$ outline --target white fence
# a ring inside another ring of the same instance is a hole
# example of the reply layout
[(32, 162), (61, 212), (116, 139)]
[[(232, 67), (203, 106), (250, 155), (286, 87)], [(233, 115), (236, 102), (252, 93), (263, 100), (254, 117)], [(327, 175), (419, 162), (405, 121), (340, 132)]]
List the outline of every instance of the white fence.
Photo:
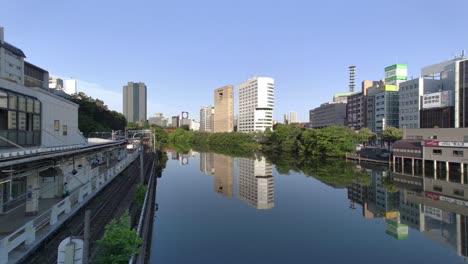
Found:
[(4, 264), (8, 263), (10, 253), (18, 248), (22, 245), (29, 245), (36, 242), (36, 235), (39, 230), (44, 229), (43, 235), (47, 229), (54, 229), (58, 227), (57, 223), (61, 220), (62, 222), (70, 216), (69, 214), (72, 209), (80, 208), (82, 206), (92, 197), (124, 170), (124, 169), (138, 157), (139, 152), (135, 151), (135, 152), (128, 154), (127, 157), (118, 163), (113, 167), (109, 168), (106, 172), (99, 174), (97, 168), (90, 171), (92, 180), (74, 191), (70, 195), (51, 207), (51, 208), (40, 215), (0, 241), (0, 264)]

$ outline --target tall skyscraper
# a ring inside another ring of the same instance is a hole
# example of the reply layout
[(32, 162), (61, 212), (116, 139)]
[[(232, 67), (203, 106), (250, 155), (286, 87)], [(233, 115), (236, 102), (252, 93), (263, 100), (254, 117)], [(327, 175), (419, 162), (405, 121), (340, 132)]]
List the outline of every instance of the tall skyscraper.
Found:
[(209, 132), (211, 132), (210, 133), (214, 131), (214, 118), (215, 108), (211, 106), (206, 106), (208, 107), (201, 107), (200, 112), (200, 131)]
[(147, 118), (147, 89), (146, 85), (142, 82), (136, 83), (132, 82), (128, 82), (128, 84), (123, 87), (123, 113), (127, 120), (127, 122), (146, 122)]
[(214, 116), (214, 132), (232, 132), (234, 126), (233, 122), (234, 110), (234, 106), (233, 85), (228, 85), (223, 87), (219, 88), (214, 91), (214, 107), (215, 111)]
[(64, 83), (65, 84), (64, 91), (66, 93), (72, 95), (77, 93), (77, 80), (73, 79), (68, 79), (70, 80), (65, 80)]
[(295, 123), (299, 123), (298, 119), (297, 118), (297, 113), (295, 112), (290, 112), (289, 116), (290, 116), (289, 122), (292, 124)]
[(263, 131), (267, 128), (272, 129), (273, 125), (274, 94), (274, 79), (267, 77), (254, 77), (239, 85), (238, 88), (238, 132), (246, 132)]
[(238, 183), (238, 196), (240, 200), (246, 202), (246, 203), (259, 209), (272, 209), (274, 206), (274, 180), (272, 174), (272, 165), (265, 160), (264, 156), (260, 159), (255, 159), (239, 158), (237, 162), (237, 171), (238, 175), (237, 179)]
[(289, 124), (290, 122), (289, 123), (289, 118), (288, 114), (284, 114), (283, 121), (284, 119), (284, 124)]

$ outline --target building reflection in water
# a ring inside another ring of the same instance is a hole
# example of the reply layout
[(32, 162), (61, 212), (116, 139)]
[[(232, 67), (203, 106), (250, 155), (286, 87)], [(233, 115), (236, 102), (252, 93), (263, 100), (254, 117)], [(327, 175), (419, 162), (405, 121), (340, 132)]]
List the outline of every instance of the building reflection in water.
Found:
[(214, 154), (214, 192), (222, 195), (226, 197), (233, 197), (234, 187), (234, 169), (233, 164), (234, 162), (232, 157), (224, 155), (218, 154)]
[[(350, 202), (350, 208), (356, 209), (361, 206), (363, 218), (384, 217), (402, 225), (408, 226), (422, 233), (424, 237), (452, 249), (460, 256), (468, 257), (468, 186), (463, 183), (448, 181), (449, 177), (438, 179), (434, 177), (427, 177), (413, 173), (391, 172), (380, 169), (368, 169), (370, 184), (354, 183), (348, 187), (348, 198)], [(384, 182), (391, 181), (395, 189), (391, 191), (386, 189)]]
[(207, 175), (214, 175), (215, 170), (214, 165), (214, 158), (215, 154), (213, 153), (200, 153), (200, 172)]
[(264, 157), (256, 159), (238, 158), (237, 165), (238, 198), (242, 201), (259, 209), (272, 209), (274, 206), (274, 182), (272, 172), (272, 165), (266, 161)]

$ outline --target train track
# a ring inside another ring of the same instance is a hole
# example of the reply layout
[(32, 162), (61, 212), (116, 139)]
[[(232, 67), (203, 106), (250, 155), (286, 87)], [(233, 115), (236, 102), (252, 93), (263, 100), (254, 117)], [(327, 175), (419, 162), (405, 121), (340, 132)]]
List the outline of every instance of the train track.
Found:
[[(63, 224), (63, 226), (47, 239), (42, 244), (34, 253), (25, 259), (24, 263), (56, 263), (57, 259), (57, 252), (60, 242), (67, 237), (74, 236), (83, 236), (84, 224), (84, 213), (87, 209), (91, 211), (90, 232), (90, 252), (94, 251), (95, 242), (103, 235), (105, 225), (111, 221), (115, 212), (125, 197), (126, 191), (131, 188), (134, 183), (139, 179), (140, 173), (140, 162), (137, 158), (132, 164), (111, 182), (94, 198), (84, 206), (69, 220)], [(144, 166), (144, 172), (146, 176), (154, 160), (151, 152), (145, 153)]]

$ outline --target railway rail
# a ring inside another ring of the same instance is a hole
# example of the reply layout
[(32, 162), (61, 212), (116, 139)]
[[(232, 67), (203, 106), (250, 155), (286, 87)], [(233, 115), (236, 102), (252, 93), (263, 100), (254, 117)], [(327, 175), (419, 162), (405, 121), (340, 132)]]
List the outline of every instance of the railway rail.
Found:
[[(131, 188), (133, 184), (138, 181), (140, 174), (140, 161), (137, 159), (125, 170), (118, 176), (95, 197), (84, 206), (76, 214), (51, 236), (42, 243), (33, 254), (25, 257), (22, 262), (27, 263), (56, 263), (57, 259), (57, 250), (61, 241), (67, 237), (76, 237), (83, 236), (84, 226), (84, 213), (87, 209), (91, 211), (90, 232), (90, 245), (89, 250), (90, 254), (95, 251), (95, 243), (103, 234), (105, 225), (110, 222), (113, 217), (115, 212), (125, 197), (126, 191)], [(154, 160), (154, 158), (151, 152), (146, 152), (144, 159), (144, 172), (147, 176)]]

